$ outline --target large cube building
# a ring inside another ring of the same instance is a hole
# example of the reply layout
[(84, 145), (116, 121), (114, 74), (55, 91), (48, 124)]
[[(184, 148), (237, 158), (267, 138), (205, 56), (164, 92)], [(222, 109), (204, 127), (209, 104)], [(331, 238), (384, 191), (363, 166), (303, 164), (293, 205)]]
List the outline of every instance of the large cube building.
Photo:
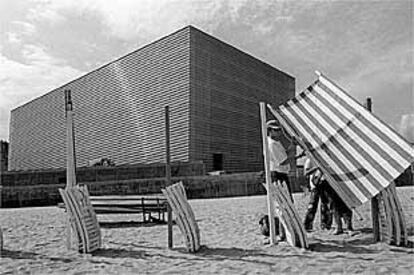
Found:
[(117, 165), (129, 164), (165, 162), (164, 107), (170, 105), (171, 135), (171, 160), (184, 162), (201, 161), (206, 165), (207, 171), (218, 170), (237, 172), (263, 170), (263, 163), (260, 124), (259, 102), (264, 101), (276, 106), (295, 95), (295, 81), (293, 77), (189, 25), (56, 89), (11, 111), (10, 132), (9, 170), (23, 170), (65, 167), (65, 124), (64, 89), (71, 89), (75, 115), (75, 131), (77, 166), (85, 166), (89, 160), (104, 157), (112, 159)]

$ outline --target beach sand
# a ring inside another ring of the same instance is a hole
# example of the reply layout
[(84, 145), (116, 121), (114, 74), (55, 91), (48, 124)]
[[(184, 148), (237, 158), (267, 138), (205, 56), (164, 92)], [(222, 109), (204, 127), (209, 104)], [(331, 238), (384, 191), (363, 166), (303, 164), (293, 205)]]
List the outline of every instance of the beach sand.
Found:
[[(4, 236), (4, 250), (0, 259), (0, 274), (202, 274), (339, 274), (414, 274), (414, 248), (403, 248), (373, 242), (370, 213), (370, 202), (357, 209), (363, 217), (363, 221), (358, 221), (354, 214), (354, 226), (357, 234), (352, 236), (346, 234), (335, 236), (319, 229), (319, 215), (315, 220), (315, 231), (308, 235), (311, 248), (307, 250), (293, 248), (284, 243), (273, 246), (263, 244), (264, 237), (260, 233), (258, 226), (259, 217), (267, 211), (265, 196), (196, 200), (190, 201), (200, 228), (202, 248), (197, 254), (186, 254), (182, 235), (176, 225), (173, 229), (174, 250), (167, 249), (167, 225), (136, 223), (141, 219), (141, 215), (103, 215), (98, 217), (102, 222), (103, 248), (92, 255), (84, 255), (66, 249), (65, 212), (57, 207), (47, 207), (8, 209), (0, 209), (0, 223)], [(404, 207), (410, 234), (413, 234), (414, 214), (414, 187), (404, 187), (397, 190)], [(298, 193), (293, 196), (299, 213), (303, 217), (309, 197), (305, 197), (302, 193)]]

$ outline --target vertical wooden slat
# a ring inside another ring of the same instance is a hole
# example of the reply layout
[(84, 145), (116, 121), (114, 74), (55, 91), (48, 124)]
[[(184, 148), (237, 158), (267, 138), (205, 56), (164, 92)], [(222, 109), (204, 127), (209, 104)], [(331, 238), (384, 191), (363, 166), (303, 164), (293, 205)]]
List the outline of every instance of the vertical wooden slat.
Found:
[(401, 223), (401, 227), (402, 233), (401, 231), (402, 237), (401, 235), (402, 240), (401, 241), (401, 245), (406, 246), (407, 246), (408, 242), (407, 225), (405, 219), (404, 213), (399, 199), (397, 194), (395, 186), (395, 182), (393, 182), (389, 187), (395, 202), (397, 209), (397, 214), (399, 215), (399, 219)]
[[(266, 106), (264, 102), (261, 102), (260, 105), (261, 127), (262, 136), (263, 150), (263, 156), (264, 160), (265, 172), (266, 185), (269, 187), (271, 183), (270, 158), (269, 153), (267, 135), (267, 125), (266, 110)], [(271, 244), (277, 244), (275, 225), (274, 216), (274, 208), (272, 196), (272, 189), (267, 187), (267, 204), (269, 221), (270, 229), (270, 238)]]
[(76, 184), (76, 167), (75, 144), (74, 125), (73, 118), (73, 107), (71, 94), (71, 90), (65, 90), (65, 99), (66, 121), (66, 140), (67, 138), (66, 147), (67, 152), (66, 157), (67, 164), (66, 167), (66, 188), (73, 188)]
[[(67, 190), (76, 186), (76, 162), (74, 142), (73, 111), (73, 107), (70, 90), (64, 90), (65, 100), (65, 104), (66, 126), (66, 185), (65, 190)], [(67, 245), (68, 249), (71, 249), (72, 244), (73, 226), (71, 226), (71, 219), (73, 219), (73, 213), (70, 213), (68, 209), (68, 205), (66, 205), (67, 216), (66, 223)]]

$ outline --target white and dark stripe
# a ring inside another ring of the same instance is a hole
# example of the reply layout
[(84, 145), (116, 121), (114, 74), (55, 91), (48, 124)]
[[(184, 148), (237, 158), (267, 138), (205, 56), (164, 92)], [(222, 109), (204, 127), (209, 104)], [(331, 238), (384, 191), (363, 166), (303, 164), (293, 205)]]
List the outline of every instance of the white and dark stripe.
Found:
[(414, 150), (403, 138), (387, 125), (377, 118), (344, 91), (322, 75), (315, 83), (296, 97), (279, 107), (279, 113), (291, 129), (299, 138), (302, 144), (322, 167), (332, 186), (350, 207), (356, 207), (367, 201), (386, 187), (406, 169), (414, 160)]

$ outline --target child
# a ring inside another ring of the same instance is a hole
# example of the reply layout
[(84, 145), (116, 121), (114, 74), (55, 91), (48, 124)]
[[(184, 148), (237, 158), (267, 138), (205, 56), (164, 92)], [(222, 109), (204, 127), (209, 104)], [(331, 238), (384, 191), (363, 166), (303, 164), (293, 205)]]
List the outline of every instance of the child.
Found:
[[(260, 230), (262, 235), (269, 237), (270, 235), (270, 230), (269, 217), (268, 215), (264, 215), (260, 218), (259, 223)], [(279, 218), (277, 217), (275, 217), (275, 228), (276, 234), (278, 237), (279, 233)]]

